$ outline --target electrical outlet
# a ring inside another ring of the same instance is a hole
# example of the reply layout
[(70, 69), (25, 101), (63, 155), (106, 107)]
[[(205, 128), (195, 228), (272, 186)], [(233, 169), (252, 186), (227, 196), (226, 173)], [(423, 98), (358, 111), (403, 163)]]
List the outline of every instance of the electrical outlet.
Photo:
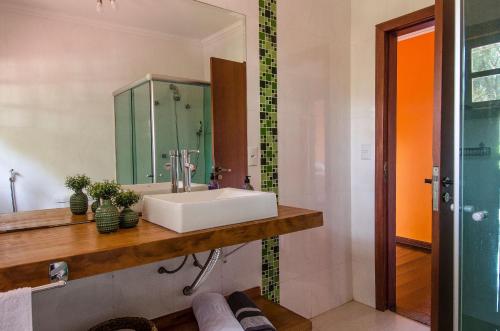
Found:
[(361, 160), (371, 160), (371, 145), (369, 144), (362, 144), (361, 147)]

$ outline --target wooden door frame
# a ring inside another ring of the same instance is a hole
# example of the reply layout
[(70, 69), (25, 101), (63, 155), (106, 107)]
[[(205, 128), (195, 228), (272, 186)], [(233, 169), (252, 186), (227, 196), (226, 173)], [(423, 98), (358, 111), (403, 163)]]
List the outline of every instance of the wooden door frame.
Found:
[[(387, 21), (376, 26), (376, 97), (375, 107), (376, 111), (375, 120), (376, 143), (375, 148), (375, 258), (376, 306), (377, 310), (395, 309), (396, 261), (395, 255), (396, 245), (395, 240), (396, 236), (395, 229), (395, 182), (396, 140), (395, 136), (396, 128), (396, 100), (397, 66), (397, 36), (415, 31), (434, 24), (435, 18), (435, 6), (431, 6), (412, 13)], [(436, 66), (436, 72), (441, 69)], [(435, 93), (441, 92), (435, 88)]]

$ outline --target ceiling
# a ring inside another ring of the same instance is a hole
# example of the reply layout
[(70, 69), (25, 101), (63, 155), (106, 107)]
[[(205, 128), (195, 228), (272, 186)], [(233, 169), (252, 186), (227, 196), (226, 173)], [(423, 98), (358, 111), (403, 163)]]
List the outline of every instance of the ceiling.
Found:
[(113, 11), (108, 0), (103, 0), (103, 7), (100, 14), (96, 9), (96, 0), (2, 0), (1, 4), (18, 9), (44, 13), (54, 15), (61, 15), (75, 17), (95, 21), (99, 23), (113, 24), (167, 34), (196, 39), (203, 39), (229, 26), (245, 20), (244, 15), (235, 13), (230, 11), (192, 0), (117, 0), (117, 9)]

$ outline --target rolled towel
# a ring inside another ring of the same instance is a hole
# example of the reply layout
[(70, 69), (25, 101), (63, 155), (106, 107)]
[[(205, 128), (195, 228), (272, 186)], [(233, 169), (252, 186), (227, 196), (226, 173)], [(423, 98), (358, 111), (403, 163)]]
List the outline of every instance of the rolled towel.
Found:
[(228, 303), (230, 307), (236, 318), (239, 322), (245, 331), (276, 331), (275, 327), (272, 324), (263, 314), (262, 312), (255, 304), (245, 293), (241, 292), (235, 292), (228, 297)]
[(215, 293), (202, 293), (193, 298), (193, 311), (197, 321), (200, 331), (243, 331), (243, 328), (234, 316), (225, 299), (221, 294)]
[(23, 288), (1, 293), (0, 294), (0, 330), (32, 331), (32, 293), (31, 288)]

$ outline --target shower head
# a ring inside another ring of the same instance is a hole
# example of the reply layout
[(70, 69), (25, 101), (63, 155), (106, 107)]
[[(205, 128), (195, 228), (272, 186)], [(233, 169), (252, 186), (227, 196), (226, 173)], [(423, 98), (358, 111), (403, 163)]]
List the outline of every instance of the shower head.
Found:
[(180, 93), (178, 87), (174, 84), (170, 84), (169, 87), (172, 92), (173, 90), (173, 100), (175, 101), (179, 101), (181, 100)]

